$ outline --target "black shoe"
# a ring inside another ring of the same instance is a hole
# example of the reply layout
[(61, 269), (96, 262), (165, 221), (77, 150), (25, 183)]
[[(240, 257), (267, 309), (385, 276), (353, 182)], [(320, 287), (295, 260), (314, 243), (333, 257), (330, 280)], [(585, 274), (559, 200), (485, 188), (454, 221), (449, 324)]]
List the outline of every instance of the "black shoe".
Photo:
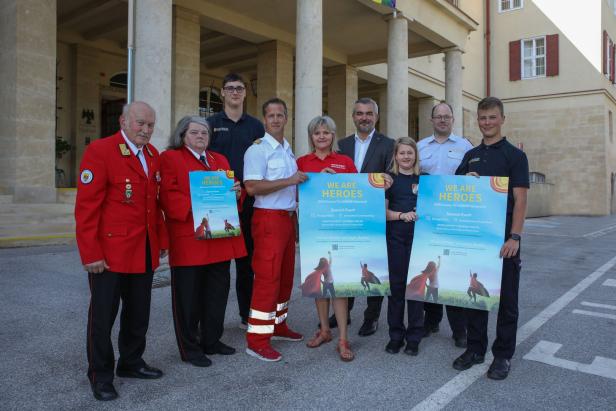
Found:
[(373, 334), (377, 331), (378, 325), (378, 320), (375, 320), (365, 319), (362, 325), (359, 330), (358, 335), (363, 336), (368, 336)]
[(116, 371), (116, 375), (120, 377), (128, 378), (149, 379), (157, 379), (163, 377), (163, 372), (157, 368), (151, 367), (144, 363), (143, 365), (137, 368), (133, 369), (126, 369), (118, 367)]
[(118, 394), (114, 387), (112, 383), (108, 382), (97, 382), (95, 383), (91, 383), (91, 388), (94, 396), (96, 400), (103, 401), (109, 401), (114, 400), (118, 398)]
[(453, 337), (455, 346), (459, 348), (467, 348), (467, 340), (466, 336), (456, 336), (454, 335)]
[(424, 337), (428, 337), (433, 333), (438, 333), (439, 331), (439, 325), (437, 324), (435, 325), (424, 325)]
[(418, 354), (418, 343), (408, 341), (404, 350), (404, 353), (411, 356), (417, 356)]
[(236, 351), (234, 348), (227, 345), (219, 341), (213, 345), (204, 349), (205, 354), (210, 355), (218, 354), (223, 355), (232, 355), (236, 353)]
[(467, 349), (463, 354), (458, 357), (453, 363), (453, 368), (460, 371), (466, 370), (470, 368), (476, 364), (480, 364), (484, 362), (484, 356), (472, 352)]
[(193, 359), (187, 360), (189, 363), (197, 367), (208, 367), (212, 365), (212, 361), (204, 355)]
[(487, 373), (487, 377), (494, 380), (503, 380), (507, 377), (510, 370), (510, 360), (503, 358), (495, 357)]
[(391, 354), (395, 354), (399, 353), (400, 350), (404, 344), (402, 341), (390, 340), (386, 346), (385, 351)]

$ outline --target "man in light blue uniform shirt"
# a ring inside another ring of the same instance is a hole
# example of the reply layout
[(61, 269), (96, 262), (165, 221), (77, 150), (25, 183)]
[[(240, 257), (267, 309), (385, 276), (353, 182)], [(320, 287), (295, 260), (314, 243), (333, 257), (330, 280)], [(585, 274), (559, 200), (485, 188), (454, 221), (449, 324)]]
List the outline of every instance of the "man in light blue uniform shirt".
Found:
[[(433, 175), (454, 175), (465, 153), (473, 147), (467, 139), (451, 134), (454, 121), (452, 109), (449, 104), (442, 102), (433, 107), (431, 119), (433, 126), (433, 135), (418, 141), (418, 145), (421, 172)], [(452, 330), (456, 347), (466, 348), (466, 320), (462, 307), (446, 306), (448, 319)], [(424, 327), (426, 336), (439, 331), (439, 324), (443, 316), (443, 305), (425, 302), (424, 307), (425, 312)], [(438, 296), (438, 278), (426, 284), (432, 296)]]

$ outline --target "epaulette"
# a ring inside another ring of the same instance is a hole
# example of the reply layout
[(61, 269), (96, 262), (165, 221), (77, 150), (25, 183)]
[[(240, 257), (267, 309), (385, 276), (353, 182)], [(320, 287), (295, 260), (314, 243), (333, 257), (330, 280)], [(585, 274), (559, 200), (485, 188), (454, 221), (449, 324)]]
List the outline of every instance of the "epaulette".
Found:
[(261, 138), (254, 140), (253, 144), (261, 144), (262, 140)]
[(148, 145), (145, 145), (145, 148), (150, 156), (151, 157), (153, 157), (153, 155)]
[(131, 152), (130, 151), (126, 145), (127, 144), (121, 143), (120, 142), (119, 147), (120, 151), (123, 157), (124, 156), (130, 156)]

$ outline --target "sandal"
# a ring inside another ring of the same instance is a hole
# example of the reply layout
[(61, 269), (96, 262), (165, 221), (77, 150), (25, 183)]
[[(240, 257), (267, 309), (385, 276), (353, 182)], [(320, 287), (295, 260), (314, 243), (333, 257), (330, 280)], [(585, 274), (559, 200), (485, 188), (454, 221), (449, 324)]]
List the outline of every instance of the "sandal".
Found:
[(349, 362), (353, 360), (355, 356), (353, 352), (351, 351), (349, 342), (346, 340), (340, 339), (336, 348), (336, 349), (340, 355), (341, 360), (345, 362)]
[(318, 330), (313, 338), (309, 340), (307, 344), (306, 343), (307, 347), (312, 348), (316, 348), (320, 346), (325, 343), (329, 342), (333, 339), (332, 338), (331, 330), (328, 330), (325, 332)]

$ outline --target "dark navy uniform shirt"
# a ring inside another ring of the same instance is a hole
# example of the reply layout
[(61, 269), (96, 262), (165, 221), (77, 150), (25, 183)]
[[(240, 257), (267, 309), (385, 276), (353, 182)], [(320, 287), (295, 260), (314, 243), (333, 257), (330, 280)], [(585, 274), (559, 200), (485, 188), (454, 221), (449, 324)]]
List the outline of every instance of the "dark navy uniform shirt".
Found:
[(405, 175), (400, 173), (397, 175), (389, 173), (393, 180), (392, 186), (385, 192), (386, 198), (389, 202), (388, 208), (392, 211), (406, 213), (406, 212), (415, 211), (417, 200), (417, 193), (419, 182), (419, 176), (415, 175)]
[(246, 151), (253, 143), (258, 138), (262, 138), (265, 133), (263, 124), (256, 118), (244, 113), (237, 122), (229, 119), (225, 112), (221, 111), (206, 119), (212, 128), (212, 135), (210, 139), (209, 149), (213, 151), (224, 155), (228, 160), (236, 178), (240, 181), (243, 182), (244, 155)]
[(475, 172), (481, 176), (494, 176), (509, 177), (509, 184), (507, 204), (507, 214), (505, 238), (508, 238), (510, 233), (514, 203), (513, 188), (518, 187), (522, 187), (529, 188), (529, 169), (527, 157), (525, 153), (511, 144), (504, 138), (497, 143), (490, 145), (485, 145), (483, 142), (466, 153), (456, 171), (456, 175), (464, 175), (470, 172)]

